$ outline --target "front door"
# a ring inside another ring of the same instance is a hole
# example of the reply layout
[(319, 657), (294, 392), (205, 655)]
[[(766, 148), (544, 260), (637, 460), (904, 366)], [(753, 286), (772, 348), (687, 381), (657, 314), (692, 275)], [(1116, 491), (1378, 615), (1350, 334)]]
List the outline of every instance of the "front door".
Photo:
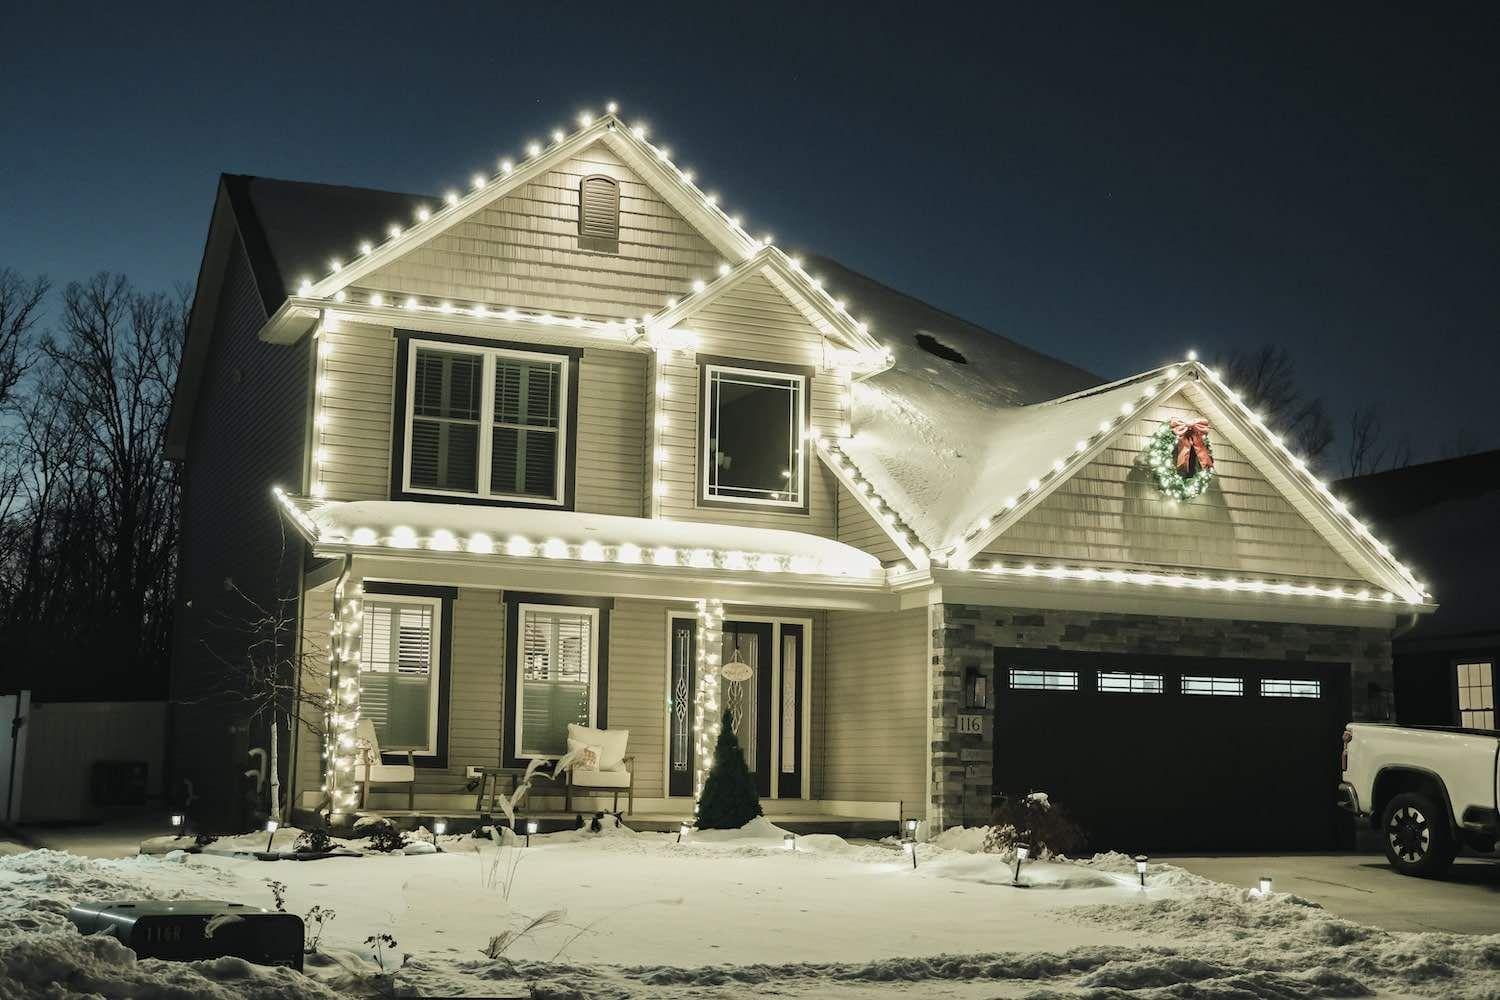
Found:
[[(730, 724), (762, 797), (801, 798), (805, 739), (804, 719), (806, 636), (803, 624), (724, 619), (720, 647), (720, 710), (730, 713)], [(692, 796), (694, 775), (697, 626), (695, 618), (672, 616), (669, 633), (668, 720), (668, 789), (671, 796)]]
[(720, 705), (727, 714), (748, 766), (755, 776), (759, 793), (763, 798), (771, 796), (771, 744), (773, 658), (772, 653), (773, 627), (772, 623), (737, 621), (726, 618), (723, 623), (720, 669)]

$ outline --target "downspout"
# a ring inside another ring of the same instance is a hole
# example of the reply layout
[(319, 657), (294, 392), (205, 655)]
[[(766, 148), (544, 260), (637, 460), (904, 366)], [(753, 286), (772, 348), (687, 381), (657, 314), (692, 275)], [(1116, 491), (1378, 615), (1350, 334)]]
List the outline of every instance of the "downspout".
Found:
[(1414, 611), (1409, 614), (1404, 624), (1398, 624), (1392, 633), (1391, 637), (1392, 641), (1396, 640), (1408, 633), (1415, 627), (1419, 619), (1419, 613)]

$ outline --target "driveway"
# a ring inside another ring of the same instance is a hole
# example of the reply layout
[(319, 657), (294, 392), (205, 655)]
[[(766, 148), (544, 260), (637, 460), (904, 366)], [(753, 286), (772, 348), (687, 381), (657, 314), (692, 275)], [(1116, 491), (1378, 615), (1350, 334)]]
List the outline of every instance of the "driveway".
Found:
[(1275, 890), (1289, 892), (1314, 901), (1335, 914), (1359, 923), (1396, 931), (1441, 931), (1484, 934), (1500, 933), (1500, 861), (1462, 856), (1442, 880), (1402, 877), (1389, 868), (1382, 854), (1300, 854), (1267, 856), (1231, 855), (1208, 857), (1165, 857), (1159, 858), (1211, 879), (1252, 887), (1261, 875), (1273, 876)]

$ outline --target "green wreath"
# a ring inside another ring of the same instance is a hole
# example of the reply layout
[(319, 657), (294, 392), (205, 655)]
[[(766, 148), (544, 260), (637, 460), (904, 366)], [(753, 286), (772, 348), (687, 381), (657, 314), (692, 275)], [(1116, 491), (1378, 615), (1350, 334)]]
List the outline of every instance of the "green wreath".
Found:
[(1201, 466), (1189, 476), (1182, 476), (1176, 468), (1176, 455), (1177, 439), (1170, 425), (1163, 425), (1148, 441), (1145, 452), (1146, 459), (1161, 491), (1172, 499), (1184, 501), (1193, 499), (1204, 493), (1214, 476), (1214, 468)]

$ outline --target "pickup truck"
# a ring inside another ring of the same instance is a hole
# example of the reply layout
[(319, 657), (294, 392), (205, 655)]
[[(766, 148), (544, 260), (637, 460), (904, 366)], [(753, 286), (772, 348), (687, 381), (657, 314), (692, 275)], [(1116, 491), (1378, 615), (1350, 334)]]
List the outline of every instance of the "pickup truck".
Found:
[(1339, 804), (1381, 831), (1386, 855), (1392, 867), (1401, 874), (1430, 877), (1442, 874), (1451, 865), (1461, 845), (1481, 853), (1494, 852), (1500, 833), (1500, 732), (1489, 730), (1352, 723), (1344, 729), (1341, 765), (1343, 779), (1338, 786)]

